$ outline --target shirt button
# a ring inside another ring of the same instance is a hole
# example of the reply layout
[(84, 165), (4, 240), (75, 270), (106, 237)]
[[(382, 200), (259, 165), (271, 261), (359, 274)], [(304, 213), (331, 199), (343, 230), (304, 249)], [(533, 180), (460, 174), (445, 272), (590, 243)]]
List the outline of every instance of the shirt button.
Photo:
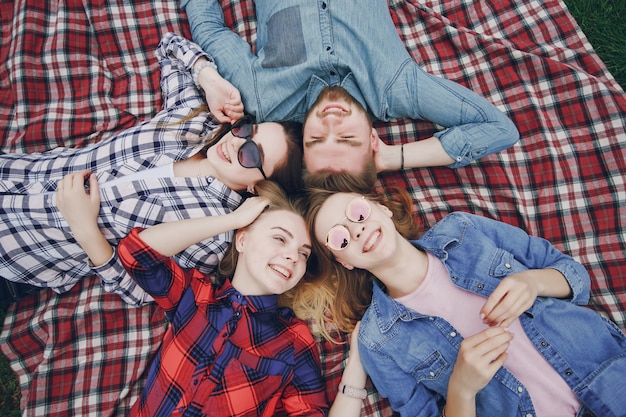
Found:
[(326, 9), (327, 5), (326, 2), (323, 2), (321, 6), (323, 8), (321, 9)]
[(435, 373), (431, 371), (430, 370), (429, 375), (432, 377), (436, 376), (435, 375)]
[(523, 392), (523, 388), (520, 386), (518, 386), (517, 389), (518, 392), (521, 393)]
[(528, 413), (524, 416), (527, 417), (533, 417), (533, 414), (529, 413)]
[(457, 156), (456, 159), (457, 162), (461, 162), (462, 161), (462, 157), (461, 156)]
[(478, 290), (482, 290), (484, 288), (483, 284), (478, 284), (477, 287)]
[(457, 333), (455, 332), (451, 332), (450, 335), (452, 337), (456, 337)]
[(543, 341), (542, 340), (540, 344), (542, 347), (546, 347), (547, 346), (547, 342)]
[(511, 268), (511, 265), (509, 263), (505, 263), (505, 267), (509, 269)]
[(235, 314), (235, 317), (239, 318), (241, 316), (241, 312), (237, 311)]

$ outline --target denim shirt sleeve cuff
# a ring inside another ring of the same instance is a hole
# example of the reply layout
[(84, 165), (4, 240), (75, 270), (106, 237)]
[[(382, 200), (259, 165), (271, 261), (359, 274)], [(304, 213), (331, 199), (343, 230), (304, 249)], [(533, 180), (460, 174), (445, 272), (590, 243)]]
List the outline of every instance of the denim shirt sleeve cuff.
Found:
[(588, 273), (584, 267), (575, 261), (571, 260), (572, 261), (559, 261), (550, 267), (562, 273), (568, 282), (572, 290), (572, 294), (570, 300), (573, 304), (584, 305), (588, 304), (590, 296), (590, 278)]

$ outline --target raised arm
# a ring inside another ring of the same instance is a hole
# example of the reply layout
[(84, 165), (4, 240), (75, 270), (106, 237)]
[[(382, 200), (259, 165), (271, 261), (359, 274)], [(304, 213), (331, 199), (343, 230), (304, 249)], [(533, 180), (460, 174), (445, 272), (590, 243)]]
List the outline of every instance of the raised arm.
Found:
[(235, 230), (248, 225), (256, 219), (269, 204), (268, 200), (262, 197), (253, 197), (244, 201), (241, 206), (231, 213), (220, 216), (212, 216), (182, 220), (159, 224), (148, 228), (139, 233), (139, 237), (147, 244), (163, 256), (172, 256), (192, 245), (206, 239), (231, 230)]
[(387, 118), (407, 117), (433, 122), (439, 129), (432, 137), (402, 145), (380, 146), (376, 161), (379, 171), (400, 169), (402, 160), (402, 151), (404, 151), (404, 168), (414, 168), (445, 165), (454, 168), (464, 166), (475, 160), (510, 147), (519, 140), (519, 132), (511, 120), (493, 104), (474, 92), (455, 82), (427, 73), (416, 64), (407, 66), (387, 94), (388, 102)]
[(241, 37), (225, 26), (223, 13), (220, 3), (216, 0), (181, 0), (181, 8), (185, 10), (190, 24), (193, 41), (214, 60), (221, 76), (232, 84), (240, 93), (248, 113), (254, 115), (258, 114), (255, 101), (255, 76), (252, 71), (252, 63), (256, 58), (251, 49), (250, 45)]

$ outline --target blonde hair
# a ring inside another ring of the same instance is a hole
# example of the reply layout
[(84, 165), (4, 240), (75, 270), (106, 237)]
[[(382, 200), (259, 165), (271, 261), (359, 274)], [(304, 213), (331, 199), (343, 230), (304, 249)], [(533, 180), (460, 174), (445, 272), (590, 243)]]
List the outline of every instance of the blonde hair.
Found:
[[(317, 331), (328, 340), (335, 341), (330, 334), (335, 330), (349, 333), (371, 303), (373, 275), (368, 271), (356, 268), (348, 270), (336, 262), (331, 252), (315, 238), (315, 222), (320, 209), (329, 197), (339, 192), (354, 193), (362, 182), (357, 175), (346, 173), (334, 173), (342, 177), (333, 181), (333, 188), (324, 188), (309, 186), (307, 190), (307, 226), (311, 235), (313, 250), (317, 256), (316, 266), (309, 271), (314, 277), (307, 282), (303, 282), (280, 298), (302, 319), (312, 320)], [(421, 233), (421, 227), (413, 215), (413, 204), (408, 191), (399, 188), (388, 190), (385, 194), (363, 193), (369, 200), (386, 206), (392, 213), (392, 219), (399, 233), (407, 239), (416, 239)], [(328, 186), (329, 182), (323, 184)]]
[[(255, 190), (258, 195), (269, 199), (270, 203), (263, 213), (281, 210), (292, 212), (300, 216), (304, 217), (305, 213), (305, 208), (300, 199), (288, 196), (280, 185), (272, 181), (265, 180), (255, 184)], [(219, 263), (216, 275), (218, 283), (223, 283), (226, 278), (232, 278), (238, 261), (238, 252), (234, 247), (234, 240), (227, 250), (223, 258)]]

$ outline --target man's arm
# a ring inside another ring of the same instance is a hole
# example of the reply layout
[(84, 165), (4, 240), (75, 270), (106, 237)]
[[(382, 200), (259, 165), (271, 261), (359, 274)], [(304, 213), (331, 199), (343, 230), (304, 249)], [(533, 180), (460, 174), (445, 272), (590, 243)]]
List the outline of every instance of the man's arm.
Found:
[(255, 58), (248, 43), (236, 33), (229, 28), (225, 26), (223, 13), (220, 4), (217, 0), (181, 0), (181, 6), (186, 12), (190, 25), (193, 41), (199, 45), (215, 62), (219, 70), (219, 74), (239, 91), (243, 100), (246, 111), (251, 114), (258, 114), (255, 102), (254, 77), (252, 71), (252, 63)]

